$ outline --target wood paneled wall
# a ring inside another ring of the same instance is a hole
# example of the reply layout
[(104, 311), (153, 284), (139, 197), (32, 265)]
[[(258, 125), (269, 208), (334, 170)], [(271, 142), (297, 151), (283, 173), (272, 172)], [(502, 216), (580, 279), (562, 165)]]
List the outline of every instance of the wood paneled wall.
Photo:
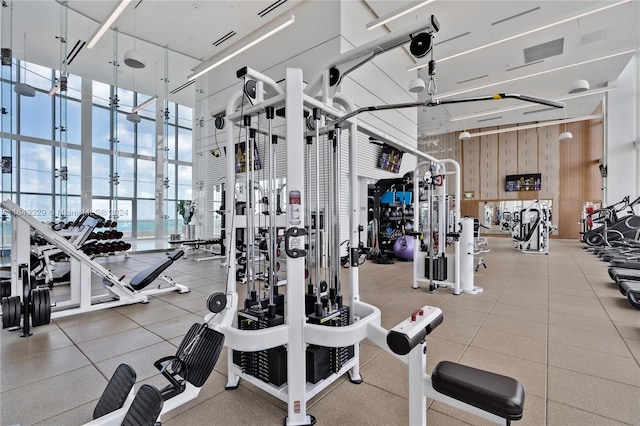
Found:
[[(579, 238), (581, 210), (585, 201), (600, 202), (602, 181), (597, 164), (602, 156), (603, 122), (599, 119), (566, 124), (566, 130), (572, 132), (572, 140), (559, 141), (558, 135), (565, 130), (565, 124), (502, 133), (473, 138), (467, 141), (459, 141), (456, 134), (443, 135), (440, 139), (444, 148), (437, 158), (454, 158), (460, 163), (462, 170), (462, 192), (474, 192), (473, 199), (461, 200), (461, 210), (463, 215), (476, 216), (481, 202), (514, 199), (529, 200), (536, 199), (551, 199), (553, 208), (553, 222), (558, 228), (556, 237), (574, 239)], [(542, 173), (541, 191), (521, 192), (505, 192), (505, 175), (525, 173)], [(594, 114), (601, 112), (599, 107)], [(488, 128), (479, 131), (492, 130)]]

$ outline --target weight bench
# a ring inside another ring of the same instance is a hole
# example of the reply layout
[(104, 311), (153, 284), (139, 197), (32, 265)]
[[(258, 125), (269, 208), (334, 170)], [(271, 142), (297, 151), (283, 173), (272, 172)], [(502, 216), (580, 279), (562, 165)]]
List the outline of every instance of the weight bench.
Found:
[(388, 331), (386, 341), (390, 350), (397, 355), (408, 357), (409, 375), (409, 424), (426, 424), (426, 399), (430, 398), (474, 414), (496, 423), (509, 425), (511, 421), (520, 420), (523, 415), (525, 393), (521, 383), (510, 377), (448, 361), (442, 361), (435, 366), (430, 375), (426, 374), (426, 338), (443, 320), (443, 313), (438, 307), (425, 306), (414, 311), (410, 317)]
[[(86, 425), (160, 425), (161, 415), (174, 409), (197, 397), (202, 387), (212, 372), (218, 359), (224, 344), (224, 334), (208, 327), (208, 323), (196, 323), (191, 326), (174, 355), (161, 358), (153, 364), (168, 382), (161, 390), (149, 385), (142, 385), (133, 398), (133, 390), (136, 377), (135, 370), (126, 364), (121, 364), (114, 373), (97, 404), (93, 414), (93, 420)], [(217, 314), (226, 307), (226, 296), (222, 293), (213, 293), (207, 300), (207, 306), (212, 313)]]
[(637, 309), (640, 309), (640, 281), (635, 281), (623, 280), (618, 283), (620, 291), (624, 296), (626, 296), (632, 306)]
[(184, 250), (175, 250), (167, 254), (167, 259), (154, 265), (135, 275), (131, 280), (129, 284), (136, 291), (144, 289), (147, 286), (157, 278), (159, 277), (171, 285), (175, 285), (172, 279), (161, 274), (170, 266), (184, 255)]

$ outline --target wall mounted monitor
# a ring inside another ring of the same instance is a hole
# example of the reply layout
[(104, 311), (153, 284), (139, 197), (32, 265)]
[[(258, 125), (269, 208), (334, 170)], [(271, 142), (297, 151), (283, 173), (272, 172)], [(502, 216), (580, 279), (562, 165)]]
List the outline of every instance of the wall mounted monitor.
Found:
[(403, 152), (395, 148), (385, 144), (382, 148), (379, 160), (377, 165), (380, 169), (395, 173), (399, 173), (401, 164), (402, 162)]
[(507, 175), (505, 181), (505, 189), (507, 192), (518, 191), (541, 191), (541, 173), (535, 174), (529, 174)]

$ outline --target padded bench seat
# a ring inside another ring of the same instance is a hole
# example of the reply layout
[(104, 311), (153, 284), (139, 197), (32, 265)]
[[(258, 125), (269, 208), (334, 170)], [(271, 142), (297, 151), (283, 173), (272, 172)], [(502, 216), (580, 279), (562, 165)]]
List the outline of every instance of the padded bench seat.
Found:
[(521, 384), (515, 379), (494, 373), (447, 361), (442, 361), (436, 365), (431, 374), (431, 379), (433, 387), (436, 391), (510, 421), (522, 419), (524, 404), (524, 390)]

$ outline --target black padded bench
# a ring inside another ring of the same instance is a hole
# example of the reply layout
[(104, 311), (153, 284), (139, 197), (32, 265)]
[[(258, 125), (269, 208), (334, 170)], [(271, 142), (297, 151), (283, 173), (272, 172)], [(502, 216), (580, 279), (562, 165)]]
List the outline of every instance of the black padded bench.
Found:
[(152, 266), (140, 272), (133, 277), (130, 282), (131, 287), (136, 290), (140, 290), (144, 288), (161, 275), (163, 271), (184, 255), (184, 250), (175, 250), (167, 254), (167, 259)]
[(518, 381), (512, 378), (494, 373), (447, 361), (442, 361), (436, 365), (431, 374), (431, 379), (433, 387), (436, 391), (460, 401), (505, 419), (508, 422), (522, 419), (524, 404), (524, 389)]
[(640, 309), (640, 281), (633, 281), (623, 280), (619, 282), (619, 288), (622, 294), (626, 296), (632, 306), (637, 309)]

